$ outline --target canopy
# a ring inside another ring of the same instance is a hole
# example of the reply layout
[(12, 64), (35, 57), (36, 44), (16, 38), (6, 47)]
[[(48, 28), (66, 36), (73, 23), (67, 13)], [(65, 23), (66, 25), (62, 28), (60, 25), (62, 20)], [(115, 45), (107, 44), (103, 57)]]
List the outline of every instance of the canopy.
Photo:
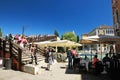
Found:
[(59, 47), (63, 47), (76, 46), (83, 46), (80, 44), (72, 41), (66, 40), (60, 40), (56, 41), (49, 41), (34, 43), (37, 44), (40, 46), (50, 46)]

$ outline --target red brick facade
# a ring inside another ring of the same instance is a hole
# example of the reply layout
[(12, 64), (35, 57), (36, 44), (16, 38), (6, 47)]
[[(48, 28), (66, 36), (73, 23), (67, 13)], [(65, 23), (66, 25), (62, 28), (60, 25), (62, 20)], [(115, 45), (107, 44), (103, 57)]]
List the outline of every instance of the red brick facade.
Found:
[[(114, 25), (113, 25), (115, 30), (115, 34), (116, 36), (120, 36), (120, 0), (112, 0), (112, 9), (113, 17), (113, 21)], [(116, 52), (119, 53), (120, 53), (120, 43), (116, 43)]]

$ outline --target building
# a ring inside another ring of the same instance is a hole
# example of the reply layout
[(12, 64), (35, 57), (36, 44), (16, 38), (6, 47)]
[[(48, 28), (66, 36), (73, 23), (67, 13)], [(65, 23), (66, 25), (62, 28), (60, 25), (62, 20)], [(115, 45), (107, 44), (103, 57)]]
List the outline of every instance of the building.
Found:
[[(113, 26), (115, 30), (115, 36), (119, 36), (120, 38), (120, 0), (112, 0), (112, 6), (113, 20)], [(119, 53), (120, 53), (120, 43), (116, 43), (116, 52)]]
[(114, 28), (109, 26), (103, 25), (101, 26), (100, 26), (96, 28), (87, 34), (83, 34), (82, 36), (82, 40), (87, 40), (84, 42), (86, 43), (82, 45), (84, 45), (83, 48), (84, 51), (87, 52), (92, 53), (90, 52), (95, 53), (109, 53), (110, 51), (111, 45), (114, 49), (115, 51), (115, 45), (112, 41), (108, 41), (103, 43), (102, 41), (102, 43), (99, 41), (96, 40), (100, 38), (98, 37), (104, 37), (102, 36), (106, 37), (103, 39), (106, 39), (108, 37), (114, 36)]
[(103, 25), (101, 26), (100, 26), (92, 31), (88, 33), (88, 37), (89, 36), (102, 35), (110, 36), (114, 36), (114, 28), (109, 26)]
[(56, 41), (57, 40), (57, 36), (55, 35), (30, 35), (32, 36), (28, 36), (27, 40), (30, 42), (36, 42), (49, 41)]

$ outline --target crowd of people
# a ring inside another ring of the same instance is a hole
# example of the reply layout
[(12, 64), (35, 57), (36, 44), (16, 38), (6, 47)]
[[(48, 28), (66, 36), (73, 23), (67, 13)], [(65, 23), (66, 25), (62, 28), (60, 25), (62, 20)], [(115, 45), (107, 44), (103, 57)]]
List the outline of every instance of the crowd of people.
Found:
[[(107, 74), (112, 75), (112, 77), (115, 77), (113, 76), (118, 77), (117, 74), (120, 73), (120, 56), (117, 55), (119, 54), (111, 53), (107, 53), (103, 58), (102, 60), (98, 59), (98, 54), (95, 54), (93, 60), (92, 58), (92, 62), (89, 62), (92, 64), (90, 65), (89, 64), (88, 62), (88, 69), (89, 67), (89, 66), (93, 66), (92, 67), (93, 70), (92, 70), (96, 76), (97, 75), (100, 74), (105, 70)], [(73, 69), (74, 69), (74, 66), (76, 63), (75, 59), (76, 61), (78, 57), (76, 51), (76, 50), (74, 47), (73, 49), (69, 47), (67, 52), (68, 64), (68, 68)], [(85, 59), (86, 61), (88, 57), (85, 55)], [(79, 59), (80, 61), (82, 60), (80, 59)], [(110, 55), (112, 56), (109, 56)]]
[[(118, 73), (119, 75), (120, 73), (120, 59), (119, 61), (120, 57), (118, 54), (112, 53), (107, 53), (105, 56), (105, 58), (104, 56), (102, 60), (99, 60), (97, 55), (94, 56), (92, 63), (95, 75), (101, 74), (104, 73), (102, 74), (106, 74), (110, 75), (111, 78), (114, 79), (119, 77)], [(113, 56), (108, 56), (111, 55)]]
[(6, 36), (5, 39), (5, 40), (12, 41), (18, 44), (23, 48), (28, 44), (28, 42), (25, 36), (21, 34), (13, 36), (14, 35), (10, 34)]
[[(75, 67), (75, 61), (77, 60), (75, 60), (78, 56), (76, 50), (76, 48), (73, 48), (69, 47), (67, 52), (68, 64), (68, 68), (72, 69), (73, 68)], [(78, 61), (79, 61), (79, 60), (78, 59)]]

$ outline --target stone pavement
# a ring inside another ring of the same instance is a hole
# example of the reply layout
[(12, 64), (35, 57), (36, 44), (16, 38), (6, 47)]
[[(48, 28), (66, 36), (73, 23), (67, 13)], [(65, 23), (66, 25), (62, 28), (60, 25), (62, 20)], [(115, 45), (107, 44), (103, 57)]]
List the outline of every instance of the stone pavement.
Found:
[[(18, 71), (10, 70), (5, 70), (2, 68), (0, 68), (0, 80), (110, 80), (106, 75), (102, 75), (96, 76), (92, 74), (84, 73), (81, 72), (80, 74), (80, 72), (69, 69), (67, 69), (67, 63), (54, 63), (51, 67), (52, 70), (49, 71), (45, 70), (44, 66), (45, 68), (47, 64), (41, 61), (41, 63), (38, 63), (40, 64), (36, 66), (39, 67), (40, 71), (39, 69), (39, 74), (35, 75), (33, 75), (31, 74)], [(42, 65), (42, 69), (41, 67)]]

